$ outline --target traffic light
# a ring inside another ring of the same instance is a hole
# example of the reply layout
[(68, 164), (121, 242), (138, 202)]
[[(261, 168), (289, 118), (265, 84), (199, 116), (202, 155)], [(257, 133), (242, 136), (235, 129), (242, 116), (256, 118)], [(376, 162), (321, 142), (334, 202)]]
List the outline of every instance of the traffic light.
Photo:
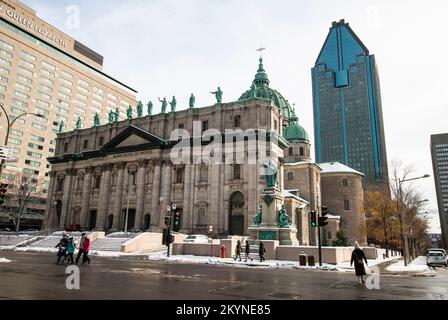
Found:
[(174, 213), (174, 222), (173, 231), (178, 232), (180, 230), (181, 222), (181, 211), (180, 213), (179, 211)]
[(318, 219), (319, 225), (319, 227), (324, 226), (325, 226), (329, 223), (326, 220), (329, 218), (326, 216), (328, 213), (328, 208), (324, 206), (322, 206), (321, 209), (321, 215)]
[(0, 183), (0, 205), (2, 205), (5, 201), (6, 195), (8, 184), (4, 183)]
[(311, 227), (316, 228), (317, 224), (316, 213), (317, 212), (313, 210), (310, 212), (311, 218)]

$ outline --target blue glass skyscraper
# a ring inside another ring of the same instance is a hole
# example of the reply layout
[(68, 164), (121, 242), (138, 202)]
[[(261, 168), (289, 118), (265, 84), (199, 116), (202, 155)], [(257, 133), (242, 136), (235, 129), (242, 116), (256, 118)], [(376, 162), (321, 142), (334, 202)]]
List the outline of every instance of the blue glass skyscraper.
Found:
[(315, 145), (316, 159), (317, 163), (337, 161), (345, 164), (365, 174), (365, 181), (367, 186), (385, 183), (388, 179), (387, 161), (384, 132), (379, 81), (375, 58), (357, 36), (345, 21), (333, 22), (328, 35), (312, 70), (313, 103), (314, 111)]

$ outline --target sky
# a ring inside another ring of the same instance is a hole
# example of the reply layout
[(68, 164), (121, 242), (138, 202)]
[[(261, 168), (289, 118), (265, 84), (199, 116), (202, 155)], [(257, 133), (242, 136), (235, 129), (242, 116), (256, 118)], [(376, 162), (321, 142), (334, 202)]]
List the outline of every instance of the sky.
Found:
[(195, 93), (197, 106), (208, 106), (214, 103), (214, 96), (210, 92), (220, 86), (224, 93), (223, 102), (236, 101), (242, 93), (250, 87), (258, 66), (257, 47), (265, 47), (263, 54), (265, 68), (269, 76), (271, 87), (281, 92), (295, 106), (300, 122), (314, 142), (312, 99), (311, 70), (333, 21), (346, 20), (376, 59), (379, 71), (388, 160), (399, 159), (406, 165), (413, 165), (415, 177), (430, 173), (431, 178), (418, 180), (414, 184), (429, 201), (425, 209), (432, 215), (431, 228), (433, 232), (440, 232), (430, 150), (430, 134), (448, 132), (448, 67), (442, 58), (448, 50), (448, 27), (445, 23), (448, 1), (379, 0), (375, 1), (337, 0), (130, 0), (69, 0), (48, 1), (36, 0), (21, 0), (34, 9), (40, 17), (104, 56), (104, 71), (138, 91), (137, 99), (146, 103), (152, 99), (157, 113), (161, 106), (157, 99), (176, 95), (179, 110), (187, 108), (190, 94)]

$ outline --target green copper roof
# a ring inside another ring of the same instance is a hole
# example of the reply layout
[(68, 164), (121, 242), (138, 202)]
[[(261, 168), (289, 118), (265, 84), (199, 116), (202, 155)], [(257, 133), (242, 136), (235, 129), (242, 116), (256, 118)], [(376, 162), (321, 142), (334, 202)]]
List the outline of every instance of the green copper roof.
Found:
[(309, 143), (310, 140), (308, 135), (306, 131), (303, 127), (298, 124), (298, 118), (296, 115), (294, 109), (293, 111), (290, 119), (290, 123), (288, 127), (284, 130), (283, 135), (286, 140), (290, 142), (302, 142)]
[(238, 101), (256, 98), (260, 98), (269, 99), (273, 101), (275, 105), (279, 108), (285, 118), (289, 119), (292, 113), (292, 109), (287, 100), (277, 91), (269, 87), (269, 81), (268, 76), (264, 69), (263, 63), (263, 59), (261, 57), (259, 60), (259, 67), (256, 74), (252, 84), (251, 89), (242, 94)]

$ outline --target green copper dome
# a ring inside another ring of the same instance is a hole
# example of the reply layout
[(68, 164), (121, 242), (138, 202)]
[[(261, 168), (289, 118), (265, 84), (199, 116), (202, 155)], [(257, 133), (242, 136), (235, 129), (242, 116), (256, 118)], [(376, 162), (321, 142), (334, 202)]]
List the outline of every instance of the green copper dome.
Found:
[(286, 140), (290, 142), (304, 142), (309, 144), (309, 137), (306, 131), (303, 127), (298, 124), (298, 119), (294, 111), (293, 111), (290, 119), (290, 123), (288, 127), (284, 130), (283, 135)]
[(269, 81), (268, 76), (264, 69), (263, 63), (263, 59), (261, 57), (259, 60), (259, 67), (256, 74), (250, 90), (248, 90), (240, 96), (239, 101), (248, 99), (259, 98), (268, 99), (272, 100), (282, 113), (282, 114), (286, 119), (290, 119), (292, 113), (292, 109), (287, 100), (277, 91), (269, 87)]

